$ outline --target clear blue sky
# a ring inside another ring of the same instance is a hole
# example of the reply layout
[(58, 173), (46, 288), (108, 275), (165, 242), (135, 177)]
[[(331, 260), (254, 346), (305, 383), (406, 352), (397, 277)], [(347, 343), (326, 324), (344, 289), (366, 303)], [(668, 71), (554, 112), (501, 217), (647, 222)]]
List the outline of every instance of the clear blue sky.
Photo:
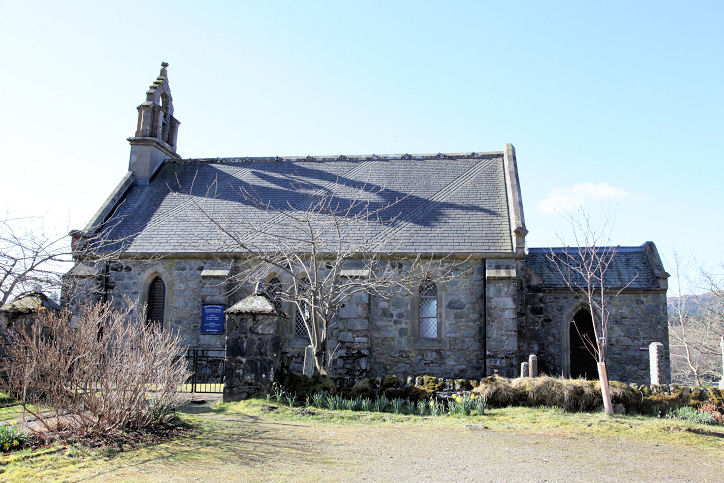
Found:
[(179, 127), (179, 152), (185, 157), (214, 156), (456, 152), (501, 150), (508, 141), (516, 145), (530, 247), (557, 243), (556, 233), (566, 231), (554, 209), (584, 191), (600, 213), (615, 213), (614, 243), (627, 246), (653, 239), (667, 260), (676, 249), (711, 266), (724, 260), (724, 141), (724, 3), (710, 2), (434, 2), (0, 2), (0, 39), (3, 49), (0, 83), (0, 155), (3, 177), (0, 208), (14, 214), (47, 215), (49, 229), (82, 228), (127, 169), (129, 147), (125, 139), (135, 131), (136, 111), (162, 60), (170, 62), (169, 75)]

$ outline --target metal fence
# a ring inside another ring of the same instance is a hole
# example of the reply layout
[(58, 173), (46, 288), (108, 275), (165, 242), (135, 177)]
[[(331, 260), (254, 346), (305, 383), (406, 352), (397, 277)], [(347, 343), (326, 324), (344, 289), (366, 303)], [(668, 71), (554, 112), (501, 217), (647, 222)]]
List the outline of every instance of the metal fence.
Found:
[(221, 348), (215, 349), (190, 348), (187, 353), (187, 360), (189, 369), (191, 374), (184, 389), (189, 392), (196, 393), (222, 393), (224, 388), (225, 356), (225, 349)]

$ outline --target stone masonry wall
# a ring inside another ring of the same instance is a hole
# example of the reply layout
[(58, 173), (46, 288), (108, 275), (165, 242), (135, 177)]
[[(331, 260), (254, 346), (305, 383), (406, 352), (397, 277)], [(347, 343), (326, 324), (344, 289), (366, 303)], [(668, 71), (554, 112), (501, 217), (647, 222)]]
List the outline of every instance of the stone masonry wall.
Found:
[[(640, 348), (647, 348), (651, 342), (663, 342), (668, 354), (668, 338), (666, 294), (662, 292), (624, 292), (609, 303), (610, 316), (607, 370), (610, 379), (626, 382), (649, 383), (649, 352)], [(568, 374), (567, 359), (565, 352), (569, 350), (569, 324), (577, 311), (585, 306), (580, 298), (570, 293), (551, 293), (528, 291), (525, 305), (527, 313), (519, 328), (522, 354), (537, 354), (540, 372), (553, 375)], [(670, 381), (669, 361), (666, 357), (665, 383)]]
[[(203, 303), (222, 303), (228, 307), (235, 301), (229, 300), (225, 277), (202, 277), (202, 272), (209, 266), (214, 264), (214, 260), (194, 259), (177, 259), (139, 260), (123, 259), (109, 263), (109, 284), (108, 300), (120, 307), (126, 297), (145, 305), (149, 284), (156, 275), (160, 275), (166, 285), (166, 295), (164, 317), (164, 328), (178, 329), (186, 344), (191, 347), (210, 348), (224, 347), (224, 335), (206, 335), (200, 333), (201, 312)], [(103, 267), (98, 267), (101, 274)]]
[[(355, 378), (393, 374), (404, 376), (428, 374), (448, 378), (483, 378), (484, 357), (485, 303), (488, 314), (487, 327), (488, 375), (497, 370), (500, 375), (512, 375), (517, 365), (518, 352), (517, 313), (519, 292), (515, 278), (490, 278), (484, 281), (486, 270), (481, 260), (469, 260), (465, 271), (460, 271), (454, 279), (437, 284), (438, 296), (439, 338), (424, 339), (417, 336), (419, 296), (399, 290), (385, 298), (377, 295), (358, 294), (342, 306), (337, 319), (330, 327), (329, 348), (337, 348), (333, 367), (336, 373)], [(125, 296), (145, 303), (149, 284), (156, 275), (160, 275), (166, 284), (166, 294), (164, 327), (179, 329), (186, 344), (192, 347), (211, 348), (224, 346), (224, 335), (200, 335), (201, 307), (203, 303), (222, 303), (229, 307), (250, 292), (243, 290), (231, 291), (223, 271), (216, 270), (221, 262), (205, 259), (178, 258), (153, 260), (122, 260), (111, 263), (109, 269), (109, 299), (119, 304)], [(293, 309), (283, 307), (289, 317), (282, 320), (281, 330), (285, 354), (293, 370), (301, 371), (304, 349), (308, 341), (293, 334)], [(487, 299), (482, 291), (486, 283), (488, 294)], [(214, 276), (201, 276), (209, 272)]]
[(519, 312), (522, 304), (520, 284), (516, 262), (512, 260), (486, 260), (487, 344), (486, 350), (488, 359), (487, 369), (488, 375), (496, 373), (505, 377), (515, 377), (519, 363), (518, 328), (520, 316)]
[(281, 364), (281, 351), (280, 318), (275, 314), (268, 315), (258, 314), (229, 314), (226, 319), (226, 352), (224, 401), (235, 401), (249, 398), (253, 395), (268, 393)]
[(483, 364), (483, 283), (484, 269), (480, 260), (469, 260), (466, 269), (451, 280), (437, 284), (438, 302), (439, 337), (435, 339), (419, 338), (417, 325), (419, 298), (416, 293), (412, 295), (401, 291), (394, 293), (386, 300), (381, 297), (371, 297), (371, 312), (370, 353), (371, 360), (369, 375), (380, 377), (389, 374), (403, 376), (428, 374), (443, 377), (478, 378), (482, 376)]

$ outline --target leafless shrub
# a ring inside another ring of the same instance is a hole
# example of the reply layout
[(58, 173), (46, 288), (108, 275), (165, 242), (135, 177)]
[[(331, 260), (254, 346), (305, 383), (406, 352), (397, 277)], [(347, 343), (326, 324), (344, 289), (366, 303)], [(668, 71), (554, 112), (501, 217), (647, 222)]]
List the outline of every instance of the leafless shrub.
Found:
[[(15, 327), (10, 335), (9, 360), (3, 369), (2, 388), (21, 402), (24, 410), (32, 415), (37, 422), (30, 426), (31, 430), (44, 434), (66, 431), (75, 434), (108, 434), (120, 429), (142, 429), (163, 421), (173, 410), (184, 402), (186, 397), (180, 390), (188, 375), (179, 334), (154, 329), (145, 325), (143, 314), (134, 304), (126, 304), (126, 311), (120, 312), (106, 304), (98, 303), (82, 306), (78, 314), (72, 317), (68, 311), (40, 314), (33, 323)], [(37, 407), (50, 408), (52, 413), (41, 414)]]

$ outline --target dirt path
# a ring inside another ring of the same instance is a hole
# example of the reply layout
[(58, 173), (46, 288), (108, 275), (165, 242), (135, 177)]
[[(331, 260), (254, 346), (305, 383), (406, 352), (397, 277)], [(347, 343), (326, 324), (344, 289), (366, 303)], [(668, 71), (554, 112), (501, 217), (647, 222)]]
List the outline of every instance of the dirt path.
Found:
[(206, 425), (204, 434), (147, 451), (123, 453), (110, 460), (100, 470), (97, 465), (67, 476), (72, 480), (225, 481), (291, 480), (301, 481), (595, 481), (722, 481), (724, 470), (723, 452), (669, 443), (656, 443), (612, 436), (600, 437), (585, 435), (524, 433), (459, 426), (438, 426), (434, 424), (379, 424), (371, 426), (278, 421), (241, 414), (204, 415)]

